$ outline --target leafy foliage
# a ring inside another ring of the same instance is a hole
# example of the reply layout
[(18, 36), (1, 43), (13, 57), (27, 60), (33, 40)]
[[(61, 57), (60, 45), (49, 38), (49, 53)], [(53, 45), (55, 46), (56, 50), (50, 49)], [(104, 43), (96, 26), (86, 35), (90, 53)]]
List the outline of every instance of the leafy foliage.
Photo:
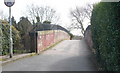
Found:
[(0, 21), (0, 55), (2, 55), (2, 37), (3, 35), (2, 30), (2, 26)]
[[(1, 39), (2, 41), (2, 55), (5, 55), (9, 53), (9, 41), (10, 43), (9, 34), (10, 31), (9, 30), (10, 27), (8, 23), (7, 22), (3, 24), (0, 24), (2, 29), (1, 33), (2, 37)], [(13, 44), (13, 49), (19, 49), (21, 47), (20, 42), (20, 38), (21, 40), (19, 33), (19, 31), (13, 26), (12, 25), (12, 30)]]
[(94, 47), (96, 51), (96, 55), (98, 59), (99, 63), (103, 65), (103, 70), (114, 71), (119, 71), (120, 69), (120, 61), (119, 63), (120, 59), (120, 27), (119, 29), (120, 25), (120, 2), (116, 3), (118, 2), (112, 2), (114, 3), (110, 2), (109, 3), (107, 2), (102, 2), (100, 3), (95, 5), (92, 12), (91, 23), (93, 43), (93, 49)]
[(30, 50), (30, 38), (29, 33), (32, 29), (32, 25), (28, 19), (24, 17), (21, 17), (20, 20), (17, 25), (19, 26), (17, 28), (20, 32), (20, 37), (23, 39), (21, 41), (23, 45), (23, 49), (26, 50)]
[(51, 24), (51, 22), (46, 20), (46, 21), (43, 22), (43, 24)]

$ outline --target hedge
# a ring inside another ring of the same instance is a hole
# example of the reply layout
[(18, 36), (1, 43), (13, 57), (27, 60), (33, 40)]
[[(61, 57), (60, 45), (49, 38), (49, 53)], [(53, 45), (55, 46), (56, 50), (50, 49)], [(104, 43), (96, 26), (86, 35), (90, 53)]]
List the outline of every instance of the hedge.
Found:
[(120, 2), (101, 2), (97, 4), (94, 7), (92, 12), (91, 23), (92, 36), (93, 42), (93, 48), (95, 49), (95, 53), (98, 61), (101, 66), (102, 64), (102, 70), (111, 71), (120, 71), (120, 61), (119, 63), (120, 59)]

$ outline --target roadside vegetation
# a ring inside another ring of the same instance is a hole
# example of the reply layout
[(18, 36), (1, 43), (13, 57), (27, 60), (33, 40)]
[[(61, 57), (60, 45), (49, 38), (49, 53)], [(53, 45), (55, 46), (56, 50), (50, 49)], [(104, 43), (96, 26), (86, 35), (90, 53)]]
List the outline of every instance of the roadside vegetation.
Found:
[[(47, 6), (45, 7), (41, 7), (33, 5), (29, 6), (28, 7), (27, 14), (26, 16), (28, 17), (22, 16), (18, 22), (17, 23), (14, 17), (12, 17), (12, 30), (13, 46), (13, 53), (16, 54), (29, 53), (34, 52), (31, 49), (35, 50), (35, 48), (31, 47), (34, 45), (35, 47), (35, 44), (32, 44), (36, 42), (30, 42), (36, 39), (36, 37), (35, 36), (30, 34), (33, 33), (35, 34), (37, 30), (38, 31), (53, 30), (57, 30), (59, 29), (65, 31), (70, 34), (71, 37), (73, 35), (68, 32), (70, 31), (68, 31), (64, 28), (58, 25), (59, 16), (57, 16), (57, 14), (55, 10)], [(3, 17), (0, 21), (0, 56), (5, 55), (9, 55), (9, 50), (10, 46), (9, 42), (10, 42), (9, 36), (10, 32), (10, 27), (9, 22), (4, 14), (0, 14), (1, 17)], [(34, 39), (31, 37), (32, 36), (33, 36), (34, 38)], [(54, 24), (51, 24), (52, 23)]]
[[(24, 35), (27, 34), (26, 31), (28, 29), (26, 28), (25, 27), (26, 30), (22, 31), (18, 29), (22, 28), (21, 29), (23, 30), (24, 27), (20, 27), (18, 25), (22, 26), (20, 24), (16, 24), (16, 20), (15, 22), (14, 17), (12, 18), (13, 22), (12, 30), (13, 44), (13, 53), (16, 54), (24, 53), (27, 51), (24, 49), (25, 45), (24, 47), (25, 43), (24, 42), (23, 44), (24, 40), (21, 40), (25, 38)], [(9, 31), (10, 27), (9, 23), (5, 20), (1, 20), (0, 23), (1, 21), (0, 27), (1, 25), (1, 30), (0, 28), (1, 34), (0, 32), (1, 38), (1, 55), (8, 55), (9, 53), (9, 41), (10, 43), (9, 35), (10, 29)], [(26, 24), (24, 26), (28, 23), (26, 21), (23, 23), (21, 24)], [(27, 39), (26, 37), (25, 41)], [(21, 20), (20, 22), (22, 22)], [(27, 27), (29, 27), (28, 25)], [(23, 33), (25, 34), (22, 34)]]
[(92, 13), (91, 22), (92, 37), (93, 41), (93, 47), (95, 50), (95, 54), (97, 58), (97, 61), (100, 63), (98, 64), (102, 67), (98, 70), (113, 71), (120, 71), (120, 61), (119, 63), (120, 59), (120, 2), (101, 2), (95, 5), (94, 6)]
[[(99, 68), (100, 71), (120, 71), (120, 29), (120, 2), (102, 2), (92, 5), (89, 4), (83, 7), (77, 7), (74, 9), (70, 11), (71, 19), (71, 25), (67, 28), (71, 31), (73, 29), (81, 29), (82, 36), (83, 36), (84, 36), (85, 40), (88, 40), (87, 44), (88, 44), (91, 49), (94, 50), (94, 53), (96, 57), (100, 67)], [(42, 27), (44, 27), (48, 29), (52, 29), (55, 30), (59, 28), (60, 30), (60, 26), (56, 25), (50, 25), (49, 24), (53, 23), (57, 24), (59, 19), (59, 16), (56, 15), (56, 11), (53, 9), (49, 7), (41, 7), (33, 5), (29, 6), (28, 5), (27, 16), (28, 17), (21, 17), (18, 23), (16, 21), (13, 16), (12, 19), (13, 24), (12, 26), (13, 46), (13, 50), (14, 54), (16, 54), (30, 52), (31, 39), (30, 35), (33, 35), (29, 33), (32, 32), (30, 31), (36, 32), (36, 30), (46, 30)], [(3, 20), (0, 20), (0, 55), (8, 55), (9, 53), (9, 25), (7, 19), (4, 18)], [(85, 25), (84, 23), (87, 19), (89, 27), (85, 30), (84, 25)], [(69, 34), (71, 37), (72, 38), (70, 39), (78, 37), (70, 33)], [(36, 36), (36, 33), (32, 34), (34, 35), (35, 34)], [(66, 29), (63, 30), (67, 31)], [(3, 17), (5, 16), (3, 15), (2, 15)], [(81, 37), (81, 38), (82, 39), (83, 37)], [(30, 18), (30, 22), (29, 20)]]

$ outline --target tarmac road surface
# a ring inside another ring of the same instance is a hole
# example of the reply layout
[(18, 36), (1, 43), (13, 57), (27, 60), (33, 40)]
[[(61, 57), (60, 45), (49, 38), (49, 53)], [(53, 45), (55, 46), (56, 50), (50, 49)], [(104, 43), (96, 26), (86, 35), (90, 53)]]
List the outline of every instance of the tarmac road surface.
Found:
[(95, 64), (93, 63), (91, 51), (88, 49), (84, 41), (85, 40), (67, 40), (63, 41), (54, 47), (42, 53), (42, 54), (30, 57), (18, 60), (7, 64), (2, 67), (3, 71), (95, 71), (97, 70)]

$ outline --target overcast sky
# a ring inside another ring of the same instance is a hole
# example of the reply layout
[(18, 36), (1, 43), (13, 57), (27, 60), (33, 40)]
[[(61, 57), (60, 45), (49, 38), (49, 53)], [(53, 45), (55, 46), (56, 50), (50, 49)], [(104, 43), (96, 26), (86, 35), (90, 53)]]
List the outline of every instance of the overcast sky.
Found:
[[(26, 16), (25, 15), (27, 8), (27, 6), (32, 4), (42, 6), (49, 6), (57, 11), (57, 14), (60, 16), (61, 20), (61, 26), (67, 27), (68, 26), (69, 26), (71, 21), (70, 20), (70, 9), (73, 9), (77, 6), (83, 6), (87, 4), (88, 3), (95, 3), (101, 1), (99, 0), (15, 0), (15, 4), (12, 8), (12, 16), (14, 16), (18, 23), (20, 17), (22, 16)], [(8, 6), (7, 8), (4, 4), (4, 0), (0, 0), (0, 10), (2, 10), (6, 16), (7, 14), (8, 16)], [(78, 32), (74, 32), (72, 33), (76, 33)]]

